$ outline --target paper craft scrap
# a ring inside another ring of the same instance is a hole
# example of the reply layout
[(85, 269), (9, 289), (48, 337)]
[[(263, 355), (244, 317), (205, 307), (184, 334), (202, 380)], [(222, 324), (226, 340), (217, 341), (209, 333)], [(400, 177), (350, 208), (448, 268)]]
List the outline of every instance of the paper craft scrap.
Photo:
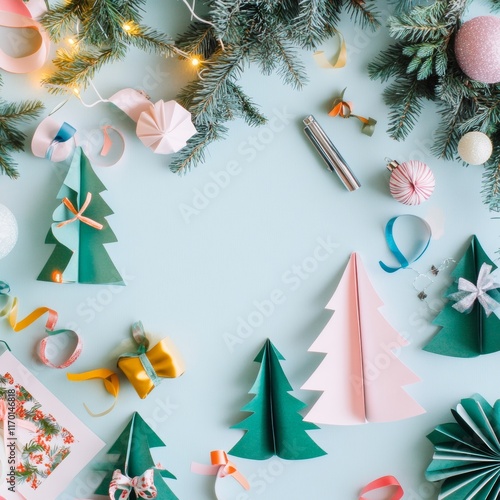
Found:
[(161, 100), (153, 104), (144, 93), (130, 88), (120, 90), (106, 101), (113, 103), (123, 111), (133, 120), (137, 123), (136, 133), (141, 142), (155, 153), (160, 154), (169, 154), (174, 153), (186, 146), (187, 142), (197, 131), (192, 122), (191, 113), (173, 100), (165, 102)]
[(383, 304), (373, 287), (358, 255), (353, 252), (337, 288), (326, 307), (334, 312), (332, 317), (308, 351), (326, 353), (324, 360), (301, 388), (307, 390), (322, 391), (323, 393), (305, 416), (303, 420), (320, 424), (343, 425), (363, 424), (367, 422), (386, 422), (399, 420), (422, 414), (426, 411), (405, 391), (404, 386), (418, 382), (419, 378), (400, 361), (395, 353), (409, 343), (387, 321), (378, 310)]
[(316, 51), (313, 53), (313, 57), (318, 65), (322, 68), (329, 69), (336, 69), (341, 68), (345, 66), (347, 61), (347, 52), (345, 39), (340, 31), (336, 30), (335, 29), (335, 33), (339, 41), (339, 49), (336, 55), (329, 60), (326, 56), (324, 51)]
[(121, 355), (118, 360), (117, 365), (123, 372), (134, 387), (139, 396), (143, 399), (157, 386), (166, 378), (175, 378), (180, 376), (184, 373), (185, 369), (183, 360), (179, 352), (173, 343), (169, 338), (165, 338), (149, 350), (149, 341), (145, 333), (142, 322), (138, 321), (132, 327), (132, 332), (134, 339), (138, 345), (137, 353), (126, 353)]
[(491, 278), (490, 271), (495, 270), (496, 266), (484, 251), (475, 234), (469, 246), (451, 274), (455, 281), (445, 292), (444, 297), (449, 299), (442, 310), (432, 322), (441, 328), (431, 341), (425, 346), (424, 350), (443, 355), (466, 358), (500, 351), (500, 319), (490, 312), (498, 306), (492, 304), (500, 301), (500, 290)]
[(314, 424), (304, 421), (299, 412), (307, 406), (290, 394), (293, 389), (286, 377), (280, 363), (285, 359), (268, 338), (254, 361), (261, 365), (255, 382), (249, 393), (254, 394), (254, 398), (241, 409), (252, 414), (231, 428), (246, 429), (245, 434), (229, 452), (230, 455), (257, 460), (264, 460), (276, 455), (282, 459), (293, 460), (314, 458), (327, 454), (311, 438), (306, 431), (319, 428)]
[(342, 118), (355, 118), (359, 120), (362, 124), (361, 132), (368, 136), (372, 136), (375, 130), (376, 120), (372, 118), (366, 118), (352, 113), (353, 109), (353, 103), (349, 101), (344, 101), (344, 96), (346, 89), (345, 87), (340, 96), (334, 99), (331, 110), (328, 115), (334, 117), (338, 116)]
[[(14, 475), (8, 474), (7, 479), (0, 483), (0, 496), (10, 499), (48, 500), (58, 498), (77, 474), (85, 467), (104, 446), (103, 442), (95, 435), (40, 383), (37, 378), (7, 350), (0, 355), (0, 404), (7, 406), (7, 419), (16, 418), (18, 425), (22, 420), (22, 425), (8, 426), (8, 433), (0, 433), (0, 463), (0, 471), (10, 470), (11, 465), (5, 462), (5, 446), (16, 447), (14, 470)], [(12, 455), (9, 450), (9, 460)]]
[[(41, 360), (45, 365), (54, 368), (66, 368), (75, 362), (80, 355), (83, 347), (81, 339), (75, 331), (67, 329), (54, 330), (58, 319), (58, 313), (54, 310), (47, 307), (40, 307), (36, 309), (23, 319), (19, 321), (17, 320), (18, 310), (18, 298), (9, 296), (10, 286), (6, 283), (0, 280), (0, 319), (5, 318), (14, 332), (19, 332), (28, 327), (44, 315), (47, 314), (45, 329), (47, 336), (41, 340), (38, 349), (38, 353)], [(59, 364), (55, 364), (49, 360), (46, 351), (47, 346), (50, 338), (57, 335), (67, 335), (73, 338), (74, 342), (73, 346), (65, 360)]]
[[(129, 498), (133, 499), (140, 498), (157, 498), (161, 500), (176, 500), (177, 498), (167, 485), (163, 478), (177, 479), (167, 470), (156, 466), (151, 455), (150, 448), (164, 447), (165, 443), (157, 435), (146, 423), (138, 413), (134, 412), (131, 419), (124, 430), (108, 451), (108, 455), (115, 456), (111, 461), (95, 468), (107, 471), (107, 474), (95, 492), (98, 495), (105, 495), (114, 500), (119, 500)], [(149, 492), (149, 496), (145, 496)]]
[(440, 487), (439, 499), (454, 500), (472, 499), (477, 500), (496, 500), (500, 495), (500, 422), (498, 418), (500, 410), (500, 400), (496, 401), (493, 408), (480, 394), (475, 394), (470, 398), (462, 399), (455, 409), (450, 410), (456, 422), (438, 425), (427, 437), (434, 447), (434, 452), (432, 461), (427, 468), (425, 475), (428, 481), (435, 482), (443, 481)]
[(106, 189), (93, 170), (91, 164), (81, 148), (77, 146), (67, 175), (57, 197), (62, 201), (53, 214), (53, 222), (44, 243), (57, 245), (37, 279), (43, 281), (62, 283), (109, 284), (125, 285), (105, 248), (104, 244), (118, 241), (108, 223), (106, 217), (114, 213), (99, 194)]
[(233, 477), (245, 490), (249, 490), (250, 486), (246, 478), (241, 473), (233, 462), (229, 461), (228, 457), (225, 451), (221, 450), (215, 450), (210, 452), (211, 465), (206, 465), (194, 462), (191, 465), (191, 471), (196, 474), (217, 476), (215, 484), (215, 495), (218, 500), (222, 500), (223, 496), (220, 485), (223, 479), (227, 477)]
[(393, 476), (383, 476), (371, 482), (364, 487), (361, 492), (361, 497), (360, 495), (359, 500), (368, 500), (368, 497), (362, 496), (373, 491), (384, 489), (392, 489), (393, 491), (392, 495), (387, 497), (387, 500), (400, 500), (404, 496), (404, 491), (398, 480)]
[(116, 404), (120, 388), (120, 385), (118, 375), (113, 371), (103, 368), (80, 373), (67, 373), (68, 380), (77, 382), (81, 381), (85, 381), (93, 379), (101, 379), (107, 392), (114, 397), (114, 401), (111, 407), (99, 413), (95, 413), (90, 410), (88, 406), (84, 403), (83, 404), (86, 410), (91, 416), (98, 417), (106, 415), (113, 410)]
[[(20, 74), (33, 72), (41, 68), (47, 60), (50, 48), (50, 40), (48, 35), (40, 23), (34, 20), (31, 13), (22, 0), (0, 0), (0, 26), (16, 29), (21, 33), (25, 33), (24, 40), (32, 42), (32, 50), (30, 54), (19, 57), (9, 55), (0, 49), (0, 68), (12, 73)], [(37, 36), (31, 36), (34, 31)]]

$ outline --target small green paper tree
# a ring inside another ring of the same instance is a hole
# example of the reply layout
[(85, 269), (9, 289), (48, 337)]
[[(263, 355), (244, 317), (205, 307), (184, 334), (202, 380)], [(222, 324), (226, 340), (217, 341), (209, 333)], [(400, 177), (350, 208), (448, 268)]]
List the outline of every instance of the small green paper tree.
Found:
[(61, 226), (63, 222), (72, 219), (75, 215), (63, 204), (59, 205), (53, 213), (53, 222), (44, 243), (56, 245), (48, 261), (37, 279), (43, 281), (66, 283), (74, 282), (92, 284), (125, 284), (105, 248), (103, 244), (117, 242), (116, 236), (105, 218), (114, 213), (100, 195), (106, 188), (102, 183), (93, 170), (90, 162), (79, 146), (75, 152), (70, 167), (63, 184), (58, 194), (58, 199), (62, 200), (66, 197), (75, 209), (81, 211), (89, 193), (93, 196), (86, 209), (82, 212), (82, 216), (102, 225), (102, 229), (98, 229), (78, 219)]
[[(109, 488), (114, 470), (118, 469), (124, 474), (132, 478), (142, 475), (146, 470), (154, 468), (154, 483), (157, 489), (157, 499), (166, 500), (176, 500), (177, 498), (167, 485), (163, 479), (164, 478), (176, 479), (177, 478), (166, 469), (157, 469), (150, 452), (150, 448), (163, 447), (166, 445), (151, 428), (146, 423), (136, 411), (127, 426), (107, 452), (108, 455), (116, 455), (119, 457), (112, 462), (111, 466), (107, 466), (106, 470), (110, 469), (105, 477), (94, 493), (109, 496)], [(136, 495), (133, 490), (130, 495), (130, 500), (138, 500)]]
[(307, 406), (303, 403), (288, 393), (293, 390), (282, 369), (280, 362), (285, 359), (268, 339), (254, 361), (261, 364), (256, 380), (250, 392), (256, 396), (241, 409), (253, 414), (231, 428), (246, 429), (245, 434), (228, 453), (232, 455), (257, 460), (264, 460), (276, 455), (284, 459), (292, 460), (313, 458), (327, 454), (309, 436), (306, 431), (319, 428), (315, 424), (303, 421), (303, 417), (298, 412)]
[[(445, 305), (443, 309), (434, 320), (433, 324), (440, 326), (440, 330), (430, 342), (423, 349), (438, 354), (457, 357), (471, 357), (500, 351), (500, 320), (494, 313), (487, 317), (485, 310), (476, 300), (471, 311), (467, 313), (462, 313), (453, 308), (454, 303), (451, 299)], [(497, 267), (486, 254), (475, 235), (474, 235), (467, 250), (451, 274), (455, 280), (445, 293), (445, 298), (458, 291), (457, 281), (461, 277), (475, 284), (477, 280), (479, 271), (483, 263), (490, 265), (494, 271)], [(498, 301), (500, 295), (498, 289), (487, 292)]]

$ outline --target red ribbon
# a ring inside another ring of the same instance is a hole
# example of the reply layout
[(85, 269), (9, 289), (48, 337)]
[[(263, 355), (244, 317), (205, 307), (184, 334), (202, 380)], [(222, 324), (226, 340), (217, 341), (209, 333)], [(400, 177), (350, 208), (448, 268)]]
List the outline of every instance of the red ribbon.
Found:
[(379, 478), (371, 482), (364, 487), (361, 491), (361, 495), (358, 500), (369, 500), (362, 495), (380, 489), (390, 487), (396, 487), (396, 489), (392, 495), (386, 500), (400, 500), (403, 496), (404, 492), (402, 487), (397, 479), (393, 476), (388, 475)]

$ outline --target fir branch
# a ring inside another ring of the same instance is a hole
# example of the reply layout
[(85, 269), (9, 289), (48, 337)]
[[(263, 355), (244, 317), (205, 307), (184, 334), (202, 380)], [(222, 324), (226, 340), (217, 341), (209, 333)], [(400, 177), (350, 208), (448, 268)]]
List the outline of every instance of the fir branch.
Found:
[(414, 79), (401, 79), (390, 85), (384, 92), (384, 100), (386, 104), (390, 106), (389, 120), (390, 122), (388, 132), (391, 137), (399, 141), (405, 139), (415, 124), (422, 111), (424, 99), (431, 97), (431, 90), (429, 89), (428, 82), (424, 82)]
[(482, 191), (483, 201), (488, 207), (490, 211), (500, 212), (500, 148), (497, 141), (492, 155), (492, 156), (484, 166), (483, 177), (483, 184)]
[(325, 31), (330, 35), (334, 33), (333, 26), (330, 22), (325, 2), (321, 0), (300, 0), (299, 5), (299, 13), (296, 19), (295, 29), (299, 35), (298, 40), (301, 46), (308, 48), (315, 48), (325, 37)]
[[(43, 108), (43, 104), (39, 101), (33, 100), (14, 103), (9, 103), (0, 98), (0, 173), (5, 174), (10, 178), (15, 179), (19, 177), (18, 166), (11, 153), (15, 151), (23, 151), (26, 138), (26, 134), (18, 128), (21, 124), (38, 116)], [(4, 83), (3, 82), (0, 74), (0, 89)]]
[(213, 27), (197, 21), (190, 25), (186, 32), (180, 38), (176, 40), (176, 46), (187, 53), (195, 55), (200, 55), (205, 60), (210, 59), (217, 49), (218, 45), (218, 42), (215, 36)]
[(379, 14), (375, 6), (375, 0), (347, 0), (346, 10), (354, 17), (355, 22), (359, 22), (363, 28), (370, 27), (373, 31), (380, 27), (380, 23), (378, 19)]
[(179, 152), (175, 154), (171, 163), (170, 168), (173, 173), (184, 174), (194, 167), (205, 161), (205, 148), (211, 143), (224, 137), (227, 132), (227, 128), (219, 123), (210, 123), (206, 125), (197, 126), (198, 133), (189, 139), (186, 146)]
[[(404, 51), (405, 46), (401, 43), (396, 43), (383, 52), (378, 55), (377, 58), (368, 65), (368, 72), (371, 79), (380, 79), (383, 83), (392, 77), (401, 76), (405, 74), (405, 68), (407, 60), (409, 63), (409, 58), (405, 56)], [(405, 62), (402, 64), (401, 59)]]
[(242, 117), (250, 126), (259, 126), (264, 124), (267, 122), (267, 118), (259, 112), (256, 106), (248, 96), (243, 91), (241, 87), (231, 82), (228, 87), (228, 89), (232, 95), (235, 109), (237, 112), (238, 116)]

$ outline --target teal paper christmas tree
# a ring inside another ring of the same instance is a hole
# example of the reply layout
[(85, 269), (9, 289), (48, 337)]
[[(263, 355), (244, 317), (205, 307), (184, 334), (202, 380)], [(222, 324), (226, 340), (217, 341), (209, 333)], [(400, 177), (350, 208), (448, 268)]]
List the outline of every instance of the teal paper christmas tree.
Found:
[[(427, 351), (448, 356), (461, 357), (473, 357), (483, 354), (487, 354), (500, 351), (500, 319), (493, 313), (488, 316), (483, 306), (476, 299), (470, 312), (460, 312), (453, 307), (456, 302), (450, 299), (445, 305), (443, 309), (434, 320), (433, 324), (440, 326), (440, 330), (430, 342), (423, 349)], [(464, 278), (473, 284), (477, 283), (479, 273), (483, 264), (491, 265), (492, 271), (497, 268), (483, 249), (475, 235), (474, 235), (467, 250), (456, 266), (451, 275), (456, 279), (443, 296), (447, 298), (458, 292), (458, 278)], [(500, 300), (500, 293), (497, 288), (486, 292), (490, 297), (498, 301)]]
[(245, 434), (228, 453), (232, 455), (255, 460), (264, 460), (276, 455), (284, 459), (293, 460), (313, 458), (327, 454), (309, 437), (306, 431), (319, 428), (315, 424), (303, 421), (303, 417), (298, 412), (307, 406), (303, 403), (288, 393), (293, 390), (282, 369), (280, 362), (285, 359), (268, 339), (254, 361), (261, 364), (256, 380), (249, 393), (256, 396), (241, 409), (253, 414), (231, 428), (246, 429)]
[[(48, 261), (37, 279), (43, 281), (62, 283), (112, 284), (124, 285), (123, 281), (106, 250), (104, 244), (118, 241), (105, 218), (114, 213), (99, 194), (106, 189), (93, 170), (90, 162), (79, 146), (75, 152), (68, 172), (57, 198), (68, 203), (62, 202), (53, 213), (53, 222), (44, 243), (56, 245)], [(68, 208), (68, 204), (74, 209)]]
[[(112, 480), (113, 472), (118, 469), (125, 475), (131, 478), (140, 476), (149, 469), (154, 468), (154, 484), (157, 490), (157, 499), (166, 500), (176, 500), (177, 498), (162, 478), (177, 479), (168, 470), (156, 468), (155, 464), (151, 455), (150, 448), (162, 447), (166, 445), (145, 422), (139, 414), (135, 412), (127, 426), (107, 452), (108, 454), (117, 456), (110, 466), (106, 465), (107, 474), (95, 492), (96, 494), (109, 496), (109, 487)], [(139, 498), (133, 490), (130, 493), (130, 500), (135, 500)], [(115, 496), (120, 499), (118, 491)]]

